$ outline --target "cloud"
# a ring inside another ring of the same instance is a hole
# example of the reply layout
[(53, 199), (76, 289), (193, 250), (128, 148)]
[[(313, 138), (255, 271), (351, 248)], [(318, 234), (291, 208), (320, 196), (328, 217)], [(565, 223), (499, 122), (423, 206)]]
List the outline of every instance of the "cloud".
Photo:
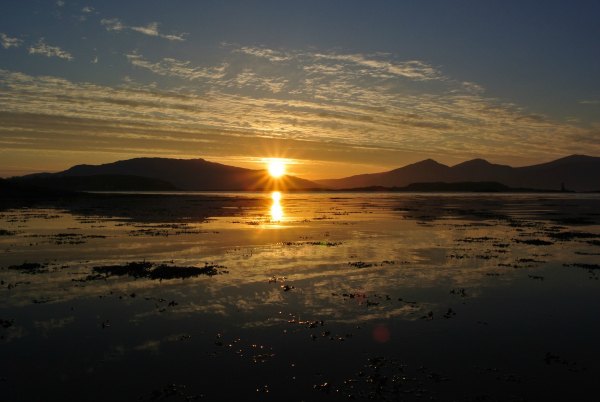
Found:
[(96, 12), (95, 8), (91, 6), (85, 6), (81, 9), (81, 13), (83, 13), (77, 17), (79, 21), (84, 22), (82, 21), (86, 21), (88, 17), (92, 14), (98, 14), (98, 12)]
[(172, 41), (184, 41), (186, 33), (175, 35), (177, 34), (164, 34), (159, 31), (159, 22), (152, 22), (144, 26), (128, 26), (124, 24), (117, 18), (113, 18), (111, 19), (103, 19), (100, 21), (107, 31), (111, 31), (118, 32), (126, 30), (134, 31), (145, 35), (163, 38)]
[(278, 93), (282, 91), (288, 81), (287, 79), (280, 77), (274, 78), (261, 76), (250, 69), (245, 69), (230, 80), (223, 82), (224, 86), (241, 88), (246, 87), (252, 88), (256, 90), (266, 91), (274, 93)]
[(156, 22), (152, 22), (145, 26), (138, 27), (134, 26), (129, 29), (146, 35), (164, 38), (173, 41), (184, 41), (184, 35), (164, 34), (159, 33), (158, 28), (160, 24)]
[(344, 71), (344, 66), (340, 64), (329, 65), (323, 64), (313, 64), (311, 65), (307, 65), (302, 67), (304, 71), (314, 74), (321, 75), (335, 75), (340, 73)]
[(253, 56), (257, 57), (264, 58), (272, 62), (282, 62), (292, 60), (294, 56), (286, 53), (270, 49), (258, 47), (253, 47), (246, 46), (235, 49), (234, 48), (234, 52), (242, 53)]
[[(466, 152), (481, 155), (555, 155), (559, 152), (600, 152), (600, 145), (594, 142), (572, 141), (572, 137), (586, 138), (586, 131), (573, 125), (554, 122), (542, 116), (531, 116), (515, 106), (472, 94), (395, 94), (363, 89), (362, 104), (354, 100), (326, 102), (320, 99), (309, 100), (238, 94), (228, 86), (232, 79), (226, 79), (221, 83), (209, 74), (196, 75), (194, 79), (212, 84), (201, 93), (159, 90), (129, 83), (127, 87), (114, 88), (88, 83), (77, 83), (50, 76), (35, 77), (21, 73), (2, 71), (0, 75), (0, 85), (5, 89), (0, 95), (0, 105), (5, 114), (2, 119), (3, 134), (4, 141), (20, 142), (25, 146), (45, 146), (69, 149), (92, 145), (99, 149), (136, 149), (147, 154), (152, 149), (167, 149), (171, 154), (185, 152), (199, 140), (216, 144), (212, 147), (204, 147), (207, 153), (231, 153), (233, 149), (248, 147), (259, 138), (301, 141), (320, 144), (320, 148), (349, 148), (358, 147), (435, 154), (460, 155)], [(166, 73), (171, 65), (167, 62), (152, 67)], [(25, 112), (30, 117), (26, 119), (6, 120)], [(31, 115), (48, 116), (36, 123)], [(183, 75), (196, 68), (186, 64)], [(49, 116), (65, 123), (50, 123)], [(329, 90), (336, 90), (334, 82)], [(349, 89), (343, 84), (340, 90)]]
[(480, 94), (484, 92), (484, 88), (480, 85), (476, 83), (472, 82), (468, 82), (466, 81), (461, 83), (464, 89), (468, 92), (476, 94)]
[(428, 80), (440, 78), (440, 75), (436, 69), (424, 62), (416, 60), (398, 62), (387, 60), (379, 60), (373, 57), (357, 54), (316, 53), (313, 56), (318, 59), (340, 61), (366, 68), (366, 72), (372, 75), (378, 75), (383, 77), (387, 76), (398, 76), (418, 80)]
[(99, 22), (103, 25), (107, 31), (116, 31), (118, 32), (129, 28), (124, 25), (120, 20), (116, 18), (111, 18), (113, 19), (103, 19)]
[(179, 60), (171, 58), (164, 58), (157, 62), (152, 62), (146, 59), (141, 55), (137, 53), (126, 54), (126, 57), (131, 64), (137, 67), (146, 69), (156, 74), (164, 76), (176, 77), (192, 81), (202, 79), (218, 79), (223, 77), (226, 65), (224, 65), (208, 68), (204, 68), (196, 66), (192, 66), (191, 62)]
[(0, 71), (0, 142), (5, 149), (47, 149), (59, 152), (94, 148), (96, 153), (187, 156), (199, 149), (204, 157), (259, 154), (274, 144), (299, 156), (347, 162), (350, 154), (353, 162), (397, 167), (407, 155), (443, 156), (457, 160), (475, 156), (508, 160), (546, 160), (569, 153), (600, 153), (596, 129), (531, 113), (517, 105), (487, 96), (479, 84), (453, 80), (423, 61), (402, 61), (386, 55), (361, 55), (319, 51), (286, 51), (228, 45), (222, 59), (204, 64), (173, 58), (150, 59), (137, 52), (124, 55), (131, 65), (155, 75), (146, 83), (128, 79), (123, 85), (110, 87), (89, 82), (75, 82), (52, 76), (34, 76), (18, 72)]
[(66, 3), (64, 2), (66, 1), (61, 0), (57, 0), (59, 1), (55, 1), (57, 2), (55, 3), (57, 7), (64, 7)]
[(580, 104), (589, 105), (600, 105), (600, 100), (583, 100), (579, 101)]
[(288, 81), (281, 77), (268, 77), (262, 76), (248, 68), (236, 73), (232, 73), (230, 78), (225, 79), (230, 63), (224, 63), (220, 65), (209, 67), (194, 66), (190, 61), (180, 60), (172, 58), (164, 58), (158, 61), (150, 61), (138, 53), (125, 54), (127, 59), (134, 66), (148, 70), (159, 75), (178, 78), (190, 81), (200, 81), (213, 87), (228, 88), (247, 88), (262, 91), (277, 93), (282, 91)]
[(23, 40), (16, 38), (10, 37), (3, 33), (0, 33), (0, 43), (4, 49), (8, 49), (12, 47), (19, 47), (23, 42)]
[(130, 29), (137, 32), (150, 36), (159, 36), (158, 27), (158, 23), (156, 22), (151, 22), (153, 23), (149, 23), (147, 26), (135, 27), (131, 27)]
[[(429, 80), (438, 79), (442, 77), (440, 73), (433, 67), (425, 62), (416, 60), (402, 61), (402, 62), (391, 60), (385, 55), (373, 55), (349, 54), (334, 52), (327, 52), (283, 51), (270, 49), (263, 47), (242, 46), (237, 48), (233, 45), (226, 44), (226, 46), (233, 47), (234, 52), (265, 59), (273, 63), (277, 63), (293, 61), (305, 64), (307, 62), (315, 63), (313, 68), (325, 69), (330, 68), (322, 62), (336, 62), (338, 67), (342, 65), (363, 68), (362, 73), (373, 76), (386, 77), (396, 76), (416, 80)], [(311, 67), (310, 63), (306, 67)]]
[(44, 38), (40, 38), (36, 44), (30, 46), (28, 50), (29, 54), (38, 54), (43, 55), (47, 57), (57, 57), (63, 59), (69, 60), (69, 61), (73, 60), (73, 56), (69, 52), (64, 50), (59, 47), (55, 46), (51, 46), (45, 43)]

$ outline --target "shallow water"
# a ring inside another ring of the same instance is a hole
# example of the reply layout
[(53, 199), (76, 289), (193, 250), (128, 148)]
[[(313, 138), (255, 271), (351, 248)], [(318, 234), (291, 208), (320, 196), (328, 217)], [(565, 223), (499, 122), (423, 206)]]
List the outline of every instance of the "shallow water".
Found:
[[(597, 195), (321, 194), (283, 193), (279, 202), (269, 193), (117, 195), (84, 202), (0, 210), (0, 368), (1, 400), (233, 400), (422, 400), (595, 400), (595, 380), (600, 373), (600, 323), (598, 309), (600, 298), (600, 199)], [(165, 273), (175, 266), (209, 268), (196, 276), (171, 278), (150, 273), (162, 264)], [(139, 275), (125, 266), (133, 261), (155, 264)]]

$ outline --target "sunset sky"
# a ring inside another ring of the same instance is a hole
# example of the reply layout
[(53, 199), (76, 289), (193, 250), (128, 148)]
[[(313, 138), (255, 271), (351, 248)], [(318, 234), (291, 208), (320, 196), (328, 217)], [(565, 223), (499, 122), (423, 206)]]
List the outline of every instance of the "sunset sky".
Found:
[(290, 158), (288, 172), (308, 179), (331, 178), (387, 170), (430, 157), (448, 165), (477, 157), (517, 166), (546, 161), (578, 152), (600, 157), (600, 1), (251, 1), (164, 1), (37, 1), (3, 2), (0, 17), (0, 176), (61, 170), (80, 163), (96, 164), (142, 156), (197, 158), (251, 168), (262, 168), (264, 157)]

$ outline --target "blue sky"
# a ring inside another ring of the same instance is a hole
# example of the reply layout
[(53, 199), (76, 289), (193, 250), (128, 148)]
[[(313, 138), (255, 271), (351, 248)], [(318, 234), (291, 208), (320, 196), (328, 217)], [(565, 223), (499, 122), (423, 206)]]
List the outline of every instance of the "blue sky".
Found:
[(0, 19), (0, 176), (64, 169), (75, 163), (101, 163), (138, 156), (195, 157), (258, 169), (263, 157), (290, 157), (292, 172), (310, 179), (390, 169), (428, 157), (451, 164), (475, 157), (516, 165), (545, 161), (572, 153), (600, 154), (600, 23), (600, 2), (591, 1), (216, 1), (15, 1), (3, 4)]

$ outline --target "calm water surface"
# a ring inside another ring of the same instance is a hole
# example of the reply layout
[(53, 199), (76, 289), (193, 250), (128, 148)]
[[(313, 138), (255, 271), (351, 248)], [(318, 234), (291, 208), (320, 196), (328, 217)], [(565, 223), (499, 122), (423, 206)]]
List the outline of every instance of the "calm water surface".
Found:
[(165, 195), (148, 194), (103, 196), (96, 200), (0, 210), (0, 401), (101, 400), (274, 400), (597, 400), (600, 347), (600, 198), (596, 195), (518, 195), (352, 194), (189, 193)]

